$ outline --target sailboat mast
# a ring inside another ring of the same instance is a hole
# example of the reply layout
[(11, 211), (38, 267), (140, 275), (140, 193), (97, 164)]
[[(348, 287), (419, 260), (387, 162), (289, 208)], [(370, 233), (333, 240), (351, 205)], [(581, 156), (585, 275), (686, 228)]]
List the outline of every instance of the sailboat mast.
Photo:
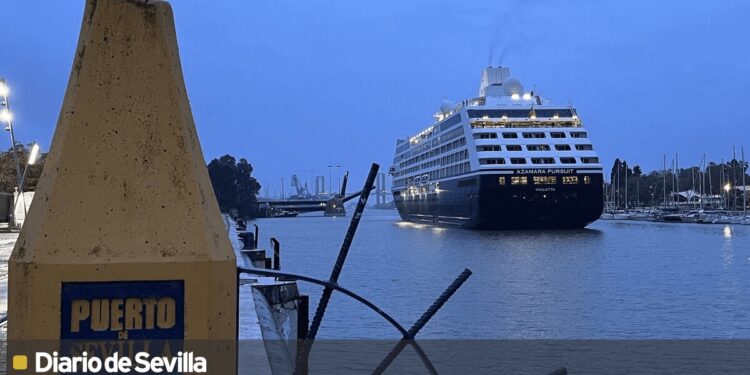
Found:
[(737, 181), (736, 174), (736, 166), (737, 162), (736, 157), (736, 149), (734, 145), (733, 147), (733, 151), (732, 172), (732, 188), (735, 189), (733, 192), (733, 211), (736, 211), (736, 207), (737, 201), (736, 196), (736, 185)]
[[(722, 159), (721, 163), (720, 178), (721, 182), (720, 185), (719, 192), (721, 195), (721, 190), (724, 189), (725, 183), (725, 167), (723, 159)], [(728, 201), (724, 199), (722, 199), (724, 207), (724, 209), (726, 209), (728, 205)]]
[(692, 186), (691, 188), (692, 192), (690, 196), (692, 197), (692, 196), (695, 192), (695, 169), (693, 168), (691, 168), (691, 176)]
[(670, 181), (671, 179), (671, 186), (670, 199), (673, 206), (677, 205), (676, 204), (674, 195), (675, 191), (675, 181), (676, 165), (675, 160), (673, 157), (671, 175)]
[(680, 189), (679, 184), (679, 168), (678, 155), (679, 154), (675, 153), (675, 175), (676, 193), (677, 193), (675, 205), (679, 206)]
[[(707, 185), (706, 187), (706, 173), (708, 169), (708, 162), (706, 154), (704, 154), (703, 159), (704, 157), (704, 161), (702, 171), (703, 176), (702, 185), (703, 192), (701, 200), (705, 200), (706, 196), (711, 194), (706, 192)], [(708, 176), (710, 180), (710, 171)], [(704, 205), (705, 207), (705, 202)]]
[(742, 173), (743, 195), (743, 220), (747, 220), (747, 187), (745, 179), (746, 177), (745, 167), (745, 163), (744, 146), (741, 146), (742, 164)]
[(705, 168), (708, 169), (708, 193), (711, 197), (711, 208), (714, 208), (713, 201), (714, 191), (713, 178), (711, 178), (711, 164), (710, 164)]
[(666, 197), (666, 155), (663, 155), (663, 204), (666, 208), (666, 202), (667, 204)]
[(624, 164), (625, 168), (625, 172), (624, 170), (625, 176), (625, 208), (627, 211), (628, 207), (628, 166), (626, 162)]
[(615, 202), (618, 209), (620, 208), (620, 182), (621, 184), (620, 172), (622, 167), (622, 163), (619, 163), (618, 165), (616, 178), (617, 176), (617, 191), (616, 200)]

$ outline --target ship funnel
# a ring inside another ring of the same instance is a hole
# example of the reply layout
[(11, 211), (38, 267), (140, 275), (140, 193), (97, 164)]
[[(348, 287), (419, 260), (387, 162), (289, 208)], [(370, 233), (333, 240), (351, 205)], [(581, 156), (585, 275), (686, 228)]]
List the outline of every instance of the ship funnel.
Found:
[(480, 86), (479, 95), (480, 97), (493, 96), (499, 96), (503, 94), (502, 85), (510, 76), (510, 71), (508, 67), (491, 67), (491, 66), (484, 69)]

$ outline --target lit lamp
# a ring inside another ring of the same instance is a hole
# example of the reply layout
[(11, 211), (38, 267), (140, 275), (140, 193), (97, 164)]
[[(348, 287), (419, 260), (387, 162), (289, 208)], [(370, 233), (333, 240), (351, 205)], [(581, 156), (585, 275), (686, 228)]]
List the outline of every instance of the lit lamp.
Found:
[(33, 165), (38, 161), (39, 153), (39, 145), (36, 143), (34, 143), (31, 148), (28, 158), (27, 163), (24, 169), (21, 179), (20, 185), (21, 189), (18, 190), (22, 190), (23, 185), (28, 168), (28, 166)]
[[(0, 111), (0, 121), (7, 123), (5, 124), (10, 124), (12, 120), (12, 115), (9, 110), (5, 109), (4, 109)], [(6, 125), (6, 130), (10, 130), (8, 125)]]
[(28, 168), (28, 166), (33, 165), (37, 162), (39, 154), (39, 145), (36, 143), (34, 143), (31, 148), (27, 161), (27, 163), (25, 167), (19, 183), (19, 192), (21, 200), (24, 210), (24, 220), (27, 213), (25, 198), (23, 191), (23, 186)]
[(5, 122), (6, 124), (5, 130), (10, 132), (11, 142), (13, 154), (16, 165), (17, 180), (19, 188), (19, 193), (22, 194), (21, 183), (21, 172), (16, 149), (16, 145), (13, 127), (13, 120), (8, 97), (10, 90), (3, 78), (0, 78), (0, 122)]
[(731, 186), (728, 182), (724, 187), (725, 193), (726, 191), (725, 197), (726, 201), (725, 202), (726, 207), (730, 206), (729, 205), (728, 196), (728, 194), (731, 188)]

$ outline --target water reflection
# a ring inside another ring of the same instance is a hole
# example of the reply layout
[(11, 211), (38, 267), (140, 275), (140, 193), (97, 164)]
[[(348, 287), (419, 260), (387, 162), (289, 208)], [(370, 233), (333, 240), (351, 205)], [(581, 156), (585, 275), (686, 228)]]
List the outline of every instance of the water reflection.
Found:
[(726, 225), (723, 229), (723, 234), (724, 238), (731, 239), (732, 235), (732, 228), (728, 225)]

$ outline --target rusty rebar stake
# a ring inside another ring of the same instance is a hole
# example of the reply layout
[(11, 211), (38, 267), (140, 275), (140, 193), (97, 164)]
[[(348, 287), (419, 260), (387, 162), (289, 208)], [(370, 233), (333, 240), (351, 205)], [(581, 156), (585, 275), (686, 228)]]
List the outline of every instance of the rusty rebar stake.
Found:
[[(337, 284), (341, 272), (362, 215), (379, 170), (379, 165), (373, 162), (358, 202), (347, 231), (329, 280), (330, 283)], [(319, 329), (333, 291), (330, 287), (326, 286), (323, 291), (309, 330), (308, 335), (297, 357), (295, 373), (302, 373), (307, 371), (304, 365), (307, 361), (311, 347)]]
[[(461, 273), (421, 316), (408, 331), (408, 335), (402, 338), (399, 342), (387, 355), (373, 372), (373, 374), (382, 374), (401, 352), (408, 343), (413, 342), (414, 338), (419, 332), (461, 286), (471, 276), (472, 272), (468, 269), (464, 269)], [(438, 372), (433, 368), (427, 368), (431, 373), (435, 374)]]

